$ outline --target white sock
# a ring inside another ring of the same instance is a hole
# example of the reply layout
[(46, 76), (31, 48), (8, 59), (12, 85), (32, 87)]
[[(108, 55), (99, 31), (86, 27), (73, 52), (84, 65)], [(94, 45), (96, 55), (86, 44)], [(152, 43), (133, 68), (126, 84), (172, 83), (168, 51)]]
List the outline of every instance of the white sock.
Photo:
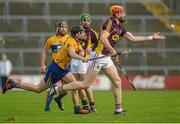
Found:
[(118, 109), (115, 109), (116, 112), (121, 112), (122, 110), (122, 108)]

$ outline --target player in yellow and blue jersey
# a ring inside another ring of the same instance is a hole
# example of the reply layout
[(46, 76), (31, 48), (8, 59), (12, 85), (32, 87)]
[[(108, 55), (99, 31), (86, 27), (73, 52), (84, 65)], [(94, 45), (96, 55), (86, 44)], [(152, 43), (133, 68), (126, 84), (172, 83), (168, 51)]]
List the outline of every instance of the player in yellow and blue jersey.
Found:
[[(49, 50), (53, 51), (51, 52), (52, 56), (52, 61), (57, 58), (58, 52), (70, 36), (68, 33), (68, 26), (66, 21), (62, 20), (57, 22), (56, 22), (55, 26), (56, 34), (48, 38), (44, 46), (41, 57), (41, 65), (40, 69), (41, 73), (45, 73), (47, 67), (45, 63), (47, 54)], [(64, 106), (61, 101), (61, 98), (65, 96), (67, 93), (68, 92), (64, 92), (54, 99), (54, 100), (58, 105), (58, 107), (62, 110), (64, 110)], [(48, 94), (47, 92), (46, 98), (45, 111), (49, 111), (50, 109), (50, 104), (53, 99), (53, 97), (52, 96), (48, 96)]]
[[(13, 88), (19, 88), (39, 93), (53, 86), (60, 80), (61, 80), (64, 82), (69, 83), (75, 81), (75, 79), (73, 75), (70, 71), (70, 62), (72, 58), (79, 59), (86, 62), (88, 59), (77, 54), (83, 53), (84, 52), (79, 41), (84, 39), (85, 37), (84, 29), (83, 28), (79, 26), (76, 26), (71, 28), (71, 36), (73, 37), (68, 38), (66, 42), (58, 52), (57, 50), (56, 57), (54, 57), (52, 63), (47, 67), (47, 71), (43, 80), (42, 79), (38, 85), (36, 85), (31, 82), (32, 83), (18, 82), (13, 81), (15, 80), (9, 79), (7, 80), (3, 86), (2, 94), (3, 92), (3, 95), (7, 91)], [(53, 88), (54, 90), (54, 87)]]

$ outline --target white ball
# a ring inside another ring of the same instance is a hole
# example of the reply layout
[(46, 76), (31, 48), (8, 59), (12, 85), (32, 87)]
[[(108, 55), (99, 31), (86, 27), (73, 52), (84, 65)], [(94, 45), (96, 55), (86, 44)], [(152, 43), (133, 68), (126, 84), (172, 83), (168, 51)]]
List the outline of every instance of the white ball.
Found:
[(172, 25), (170, 26), (172, 30), (175, 29), (175, 25), (174, 24), (170, 24)]

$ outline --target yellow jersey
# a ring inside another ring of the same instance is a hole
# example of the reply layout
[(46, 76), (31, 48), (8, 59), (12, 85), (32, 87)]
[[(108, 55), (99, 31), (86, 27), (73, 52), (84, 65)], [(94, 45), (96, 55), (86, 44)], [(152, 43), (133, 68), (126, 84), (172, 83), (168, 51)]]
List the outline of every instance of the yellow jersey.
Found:
[(54, 62), (63, 69), (66, 69), (69, 65), (71, 61), (72, 58), (69, 56), (69, 48), (70, 48), (75, 52), (78, 54), (79, 52), (83, 50), (83, 48), (82, 48), (80, 43), (75, 40), (75, 39), (71, 37), (72, 38), (68, 38), (64, 46), (57, 52), (57, 56), (55, 60), (54, 58)]
[(51, 49), (52, 51), (52, 60), (56, 59), (57, 58), (57, 54), (58, 52), (67, 40), (67, 39), (71, 37), (71, 36), (67, 34), (63, 36), (60, 35), (56, 36), (57, 35), (52, 36), (49, 38), (48, 39), (45, 44), (44, 47), (44, 49), (48, 50)]

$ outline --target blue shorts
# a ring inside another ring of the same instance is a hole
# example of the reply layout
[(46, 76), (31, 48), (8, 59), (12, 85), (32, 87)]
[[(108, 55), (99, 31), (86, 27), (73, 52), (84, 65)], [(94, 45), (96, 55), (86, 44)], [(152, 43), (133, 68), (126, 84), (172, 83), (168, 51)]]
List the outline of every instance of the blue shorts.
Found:
[(70, 66), (68, 66), (65, 70), (58, 66), (56, 63), (52, 62), (50, 66), (48, 66), (46, 74), (44, 78), (44, 80), (47, 84), (52, 85), (56, 84), (59, 80), (61, 80), (64, 76), (70, 72)]

